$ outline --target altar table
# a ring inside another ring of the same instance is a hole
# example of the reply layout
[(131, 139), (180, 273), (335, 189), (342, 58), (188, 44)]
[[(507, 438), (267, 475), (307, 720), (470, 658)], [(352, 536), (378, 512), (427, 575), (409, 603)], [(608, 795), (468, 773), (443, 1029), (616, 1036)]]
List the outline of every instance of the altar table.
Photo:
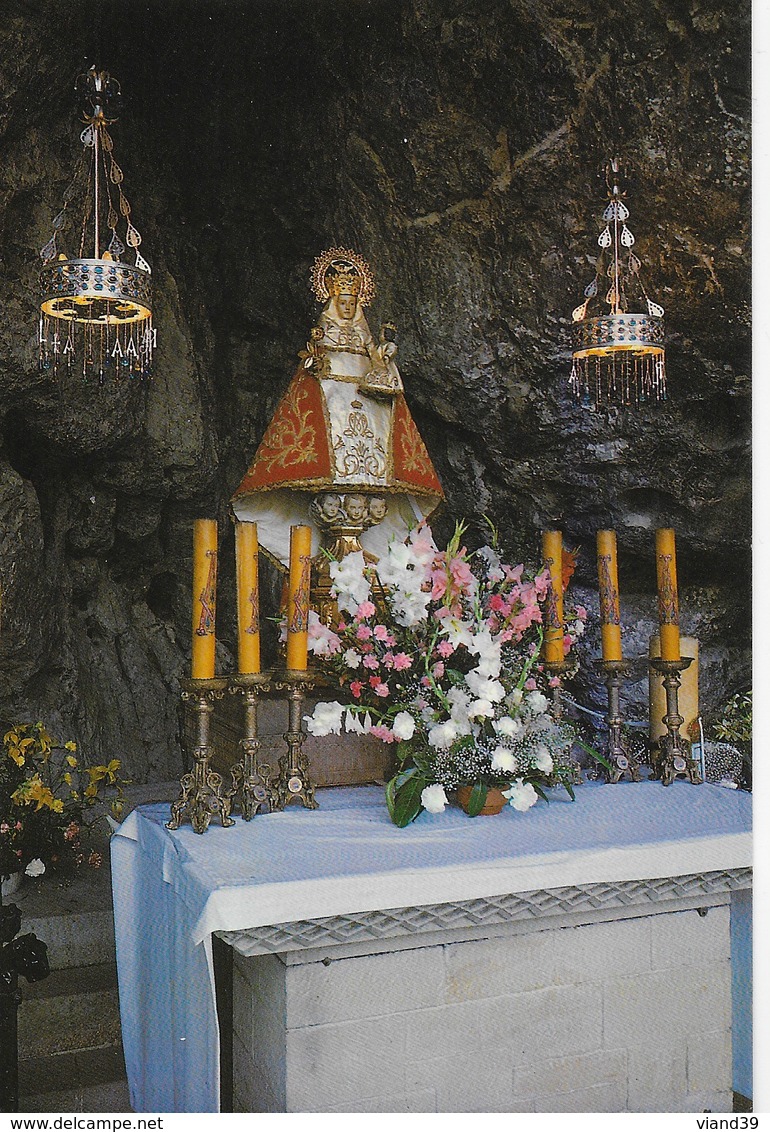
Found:
[[(428, 942), (442, 926), (442, 909), (459, 909), (458, 916), (478, 925), (524, 915), (534, 893), (558, 902), (560, 892), (576, 893), (586, 906), (599, 906), (602, 891), (620, 891), (625, 883), (652, 881), (650, 891), (687, 880), (675, 891), (709, 893), (698, 878), (714, 875), (725, 888), (748, 889), (751, 861), (751, 795), (714, 786), (646, 782), (578, 786), (573, 804), (562, 790), (550, 791), (550, 806), (541, 802), (524, 814), (507, 807), (501, 815), (472, 819), (453, 807), (436, 816), (426, 813), (403, 831), (390, 823), (381, 787), (336, 788), (318, 791), (319, 810), (309, 811), (296, 806), (224, 829), (214, 824), (201, 836), (186, 825), (171, 833), (166, 827), (168, 804), (147, 805), (131, 812), (112, 838), (112, 866), (119, 986), (126, 1065), (134, 1110), (142, 1112), (218, 1112), (220, 1058), (211, 935), (220, 934), (244, 954), (280, 954), (334, 940), (376, 939), (401, 930), (423, 931)], [(345, 922), (353, 925), (347, 936), (340, 930)]]

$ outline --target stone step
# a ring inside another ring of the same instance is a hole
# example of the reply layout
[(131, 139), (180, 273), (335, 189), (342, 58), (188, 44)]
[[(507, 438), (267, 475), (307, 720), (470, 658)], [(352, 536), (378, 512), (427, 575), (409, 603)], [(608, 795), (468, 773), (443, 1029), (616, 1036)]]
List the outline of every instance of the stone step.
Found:
[(61, 1053), (43, 1057), (24, 1058), (19, 1065), (19, 1112), (50, 1112), (131, 1113), (122, 1049), (119, 1045), (81, 1050), (76, 1053)]
[(37, 1057), (95, 1047), (117, 1046), (121, 1042), (116, 969), (113, 962), (93, 966), (55, 970), (44, 980), (31, 984), (21, 979), (22, 1002), (18, 1014), (19, 1058)]

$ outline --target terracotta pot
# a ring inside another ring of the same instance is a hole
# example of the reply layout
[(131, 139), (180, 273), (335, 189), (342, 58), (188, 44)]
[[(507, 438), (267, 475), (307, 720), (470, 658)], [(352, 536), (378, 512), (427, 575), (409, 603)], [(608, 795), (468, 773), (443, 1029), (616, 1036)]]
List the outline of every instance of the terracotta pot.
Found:
[[(503, 795), (501, 788), (489, 786), (484, 806), (480, 811), (478, 816), (484, 816), (500, 813), (508, 801)], [(458, 787), (456, 793), (458, 802), (467, 814), (472, 788), (473, 787), (467, 785)]]

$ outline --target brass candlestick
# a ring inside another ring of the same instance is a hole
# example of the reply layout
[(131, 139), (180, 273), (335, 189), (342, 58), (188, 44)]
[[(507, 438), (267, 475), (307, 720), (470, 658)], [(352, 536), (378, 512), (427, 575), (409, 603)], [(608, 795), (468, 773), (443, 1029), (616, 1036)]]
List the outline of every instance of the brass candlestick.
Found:
[(608, 696), (606, 720), (608, 727), (608, 748), (607, 753), (613, 765), (611, 770), (607, 772), (607, 782), (614, 784), (626, 777), (635, 782), (642, 781), (638, 762), (625, 746), (622, 735), (622, 717), (620, 711), (620, 685), (630, 666), (623, 660), (603, 660), (598, 661), (598, 666), (604, 673)]
[(666, 696), (666, 712), (662, 720), (669, 732), (658, 740), (658, 752), (655, 758), (655, 777), (660, 778), (666, 787), (679, 777), (684, 778), (694, 784), (702, 784), (702, 779), (698, 765), (691, 755), (691, 747), (689, 741), (681, 736), (679, 729), (684, 720), (679, 713), (678, 692), (681, 683), (680, 673), (690, 666), (693, 658), (683, 657), (676, 661), (671, 661), (654, 658), (650, 658), (650, 666), (662, 675)]
[(300, 802), (305, 808), (314, 809), (319, 807), (315, 797), (315, 785), (310, 777), (308, 760), (302, 749), (306, 736), (301, 723), (302, 700), (305, 694), (315, 686), (315, 678), (306, 671), (287, 670), (273, 675), (270, 686), (277, 691), (286, 691), (289, 705), (289, 727), (284, 736), (287, 744), (287, 753), (279, 761), (279, 772), (272, 784), (272, 803), (274, 809), (281, 810), (294, 801)]
[(558, 677), (560, 682), (551, 688), (553, 709), (552, 713), (557, 722), (561, 719), (563, 712), (561, 689), (561, 680), (575, 675), (578, 666), (571, 660), (564, 659), (560, 661), (543, 661), (543, 668), (549, 677)]
[(270, 783), (271, 767), (258, 761), (260, 745), (258, 737), (257, 716), (257, 706), (259, 693), (269, 690), (269, 678), (263, 674), (240, 674), (232, 678), (229, 688), (230, 693), (243, 695), (244, 702), (244, 736), (240, 741), (242, 759), (231, 767), (234, 792), (233, 796), (245, 821), (251, 821), (264, 805), (268, 811), (273, 808), (272, 788)]
[(196, 717), (197, 735), (193, 756), (193, 771), (183, 774), (180, 780), (181, 796), (171, 805), (171, 818), (166, 827), (174, 831), (180, 827), (186, 813), (195, 832), (201, 834), (206, 831), (212, 817), (218, 816), (224, 828), (235, 824), (230, 815), (232, 792), (223, 790), (223, 779), (219, 773), (210, 769), (210, 761), (212, 750), (210, 743), (210, 718), (214, 708), (214, 701), (221, 698), (227, 686), (227, 680), (223, 678), (195, 679), (182, 680), (182, 699)]

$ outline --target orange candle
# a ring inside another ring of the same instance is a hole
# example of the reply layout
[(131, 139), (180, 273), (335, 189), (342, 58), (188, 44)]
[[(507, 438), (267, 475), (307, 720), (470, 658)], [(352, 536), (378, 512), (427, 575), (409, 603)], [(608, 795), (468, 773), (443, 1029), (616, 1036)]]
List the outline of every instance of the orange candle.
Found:
[(656, 556), (661, 658), (666, 661), (680, 661), (680, 643), (675, 538), (674, 529), (658, 529), (656, 533)]
[(260, 673), (260, 637), (258, 571), (258, 542), (257, 525), (253, 522), (235, 522), (235, 533), (238, 635), (238, 667), (241, 674)]
[(291, 526), (288, 598), (287, 611), (288, 624), (286, 657), (288, 670), (301, 671), (307, 670), (308, 638), (308, 625), (311, 557), (311, 529), (307, 526)]
[(192, 615), (192, 660), (191, 671), (193, 679), (209, 679), (215, 676), (215, 626), (217, 559), (217, 524), (215, 520), (198, 519), (194, 521), (193, 536), (193, 592)]
[(622, 655), (616, 533), (612, 530), (598, 530), (597, 535), (597, 560), (601, 633), (602, 637), (602, 656), (605, 661), (622, 661)]
[(544, 658), (547, 663), (562, 663), (564, 659), (563, 639), (564, 635), (563, 608), (562, 553), (562, 535), (560, 531), (546, 530), (542, 536), (542, 549), (544, 565), (550, 570), (550, 581), (544, 616)]

